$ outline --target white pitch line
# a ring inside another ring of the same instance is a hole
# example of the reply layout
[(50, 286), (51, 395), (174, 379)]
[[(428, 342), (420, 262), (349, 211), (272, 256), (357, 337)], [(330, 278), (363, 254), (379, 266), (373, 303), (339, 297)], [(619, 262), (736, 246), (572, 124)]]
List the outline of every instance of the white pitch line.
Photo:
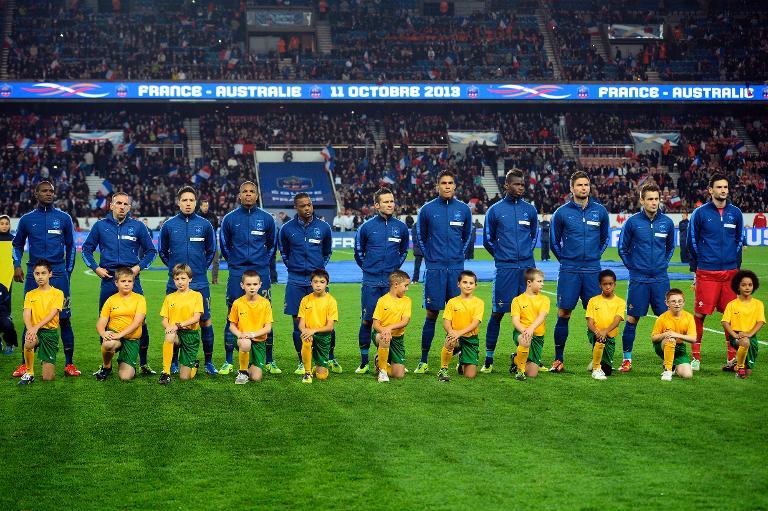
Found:
[[(704, 327), (704, 330), (712, 333), (719, 334), (723, 334), (723, 331), (720, 331), (706, 327)], [(542, 292), (543, 292), (550, 295), (556, 296), (556, 293), (554, 293), (542, 290)], [(659, 317), (651, 313), (648, 313), (647, 316), (657, 318)], [(758, 342), (763, 343), (763, 340)], [(768, 344), (768, 343), (764, 343), (764, 344)]]

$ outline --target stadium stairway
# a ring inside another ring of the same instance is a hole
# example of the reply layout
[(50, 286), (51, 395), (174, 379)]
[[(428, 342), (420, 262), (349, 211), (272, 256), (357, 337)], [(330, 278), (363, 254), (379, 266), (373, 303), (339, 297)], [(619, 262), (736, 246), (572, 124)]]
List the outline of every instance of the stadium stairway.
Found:
[(319, 53), (325, 55), (330, 54), (333, 48), (331, 28), (330, 23), (326, 20), (316, 22), (316, 34)]
[[(16, 3), (15, 0), (8, 0), (5, 4), (3, 11), (2, 41), (6, 42), (11, 41), (13, 17)], [(10, 49), (11, 49), (9, 44), (3, 44), (0, 56), (0, 80), (8, 80), (8, 66)]]
[(548, 12), (543, 9), (537, 9), (536, 14), (537, 26), (544, 39), (544, 47), (548, 60), (552, 63), (554, 76), (555, 80), (562, 80), (563, 78), (562, 65), (558, 55), (555, 50), (553, 35), (548, 26), (548, 21), (551, 17)]
[(734, 117), (734, 125), (739, 137), (743, 142), (748, 154), (755, 156), (759, 154), (759, 150), (750, 136), (747, 132), (745, 127), (740, 119)]
[(188, 163), (193, 166), (197, 159), (202, 157), (201, 141), (200, 134), (200, 127), (199, 118), (195, 117), (196, 118), (188, 118), (184, 119), (184, 126), (187, 136)]
[(89, 199), (92, 200), (96, 198), (99, 191), (104, 180), (105, 179), (97, 174), (93, 174), (86, 176), (86, 184), (88, 188), (89, 192)]
[(594, 47), (597, 52), (603, 59), (606, 63), (613, 62), (612, 54), (611, 56), (610, 52), (610, 48), (606, 44), (603, 38), (603, 33), (596, 34), (590, 35), (590, 44)]
[(558, 137), (560, 147), (563, 152), (564, 156), (567, 160), (578, 162), (579, 158), (574, 149), (567, 130), (567, 125), (565, 123), (555, 126), (555, 130)]
[(367, 123), (369, 131), (373, 134), (375, 143), (374, 154), (379, 154), (382, 142), (383, 144), (386, 140), (386, 137), (384, 127), (380, 123), (376, 123), (374, 118), (372, 116), (368, 118)]
[(489, 166), (483, 166), (483, 174), (481, 178), (481, 183), (489, 199), (494, 197), (497, 193), (501, 197), (501, 192), (499, 188), (499, 171), (501, 171), (501, 175), (503, 175), (505, 170), (504, 161), (502, 157), (497, 162), (497, 168), (495, 169)]

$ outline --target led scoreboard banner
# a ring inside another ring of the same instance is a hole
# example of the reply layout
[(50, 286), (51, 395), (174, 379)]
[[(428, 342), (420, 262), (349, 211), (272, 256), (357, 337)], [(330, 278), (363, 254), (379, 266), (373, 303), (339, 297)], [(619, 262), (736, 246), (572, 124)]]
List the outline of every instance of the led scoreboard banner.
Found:
[(229, 101), (304, 102), (325, 101), (329, 102), (360, 101), (482, 102), (486, 101), (501, 102), (513, 101), (524, 102), (745, 102), (751, 101), (768, 102), (768, 85), (703, 84), (656, 85), (648, 84), (557, 84), (477, 83), (443, 84), (422, 83), (414, 84), (302, 83), (259, 83), (171, 82), (7, 82), (0, 85), (0, 102), (18, 100), (81, 101), (141, 100), (150, 101)]

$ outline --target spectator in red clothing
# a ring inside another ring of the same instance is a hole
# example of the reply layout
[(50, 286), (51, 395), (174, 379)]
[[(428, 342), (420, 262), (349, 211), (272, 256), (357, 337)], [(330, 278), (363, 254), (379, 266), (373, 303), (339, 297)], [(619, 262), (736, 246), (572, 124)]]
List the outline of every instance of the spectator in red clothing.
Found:
[(766, 228), (767, 226), (766, 216), (763, 212), (758, 212), (755, 216), (753, 222), (753, 228)]

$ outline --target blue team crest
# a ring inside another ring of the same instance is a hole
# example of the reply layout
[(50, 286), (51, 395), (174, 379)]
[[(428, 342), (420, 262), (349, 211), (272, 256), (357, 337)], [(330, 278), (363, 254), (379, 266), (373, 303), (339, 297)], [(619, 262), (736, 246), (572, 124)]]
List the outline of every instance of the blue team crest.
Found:
[(316, 239), (320, 239), (321, 237), (321, 230), (318, 228), (314, 228), (313, 233), (313, 234)]
[(310, 89), (310, 96), (315, 99), (319, 99), (322, 95), (322, 91), (320, 87), (316, 86), (315, 86)]
[(195, 229), (195, 234), (199, 236), (200, 235), (202, 235), (202, 226), (196, 226)]
[(313, 188), (313, 182), (310, 178), (292, 175), (293, 176), (282, 177), (277, 179), (277, 186), (286, 190), (295, 191), (305, 190)]
[(455, 211), (453, 215), (453, 220), (456, 221), (463, 221), (463, 216), (461, 211)]
[(117, 96), (122, 98), (127, 96), (128, 94), (128, 87), (124, 84), (119, 84), (116, 88), (116, 94)]
[(134, 227), (130, 226), (127, 230), (128, 235), (131, 236), (135, 235), (135, 231)]
[(475, 86), (470, 86), (467, 90), (467, 94), (470, 99), (475, 99), (478, 97), (480, 90)]
[(264, 229), (264, 224), (263, 220), (258, 220), (255, 225), (256, 230), (263, 231)]
[(13, 92), (13, 88), (9, 85), (7, 84), (3, 84), (0, 88), (0, 96), (5, 97), (9, 97), (11, 96)]
[(56, 219), (53, 219), (52, 224), (52, 228), (55, 229), (59, 229), (61, 226), (60, 220)]
[(587, 98), (589, 95), (589, 89), (585, 86), (581, 86), (577, 91), (577, 96), (582, 99)]
[(667, 231), (667, 226), (662, 224), (658, 227), (658, 231), (661, 233), (666, 233)]
[(399, 229), (397, 228), (393, 228), (392, 232), (392, 236), (394, 237), (398, 237), (400, 236)]

